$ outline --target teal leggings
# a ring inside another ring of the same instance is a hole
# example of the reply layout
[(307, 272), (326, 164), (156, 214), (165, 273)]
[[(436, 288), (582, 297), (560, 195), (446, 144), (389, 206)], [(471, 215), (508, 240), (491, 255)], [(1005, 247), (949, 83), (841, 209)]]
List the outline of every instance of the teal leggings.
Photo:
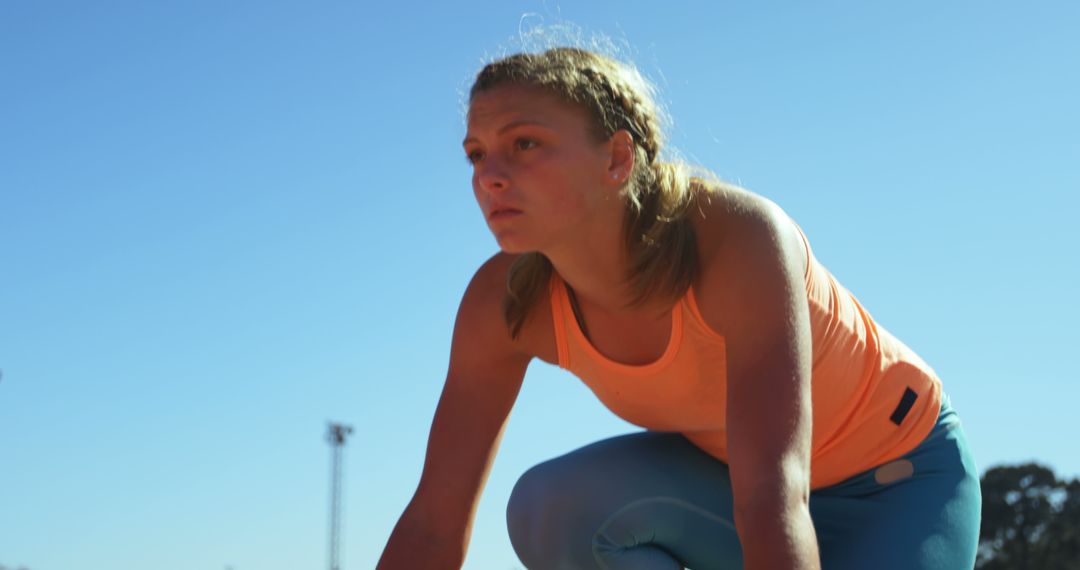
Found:
[[(732, 493), (727, 465), (700, 450), (679, 434), (647, 431), (602, 440), (531, 468), (517, 481), (507, 508), (508, 529), (513, 548), (526, 567), (533, 570), (593, 569), (614, 570), (723, 570), (743, 568), (741, 549), (734, 524)], [(894, 470), (897, 465), (863, 472), (835, 485), (812, 491), (809, 504), (824, 570), (904, 569), (953, 570), (974, 568), (981, 513), (979, 476), (959, 419), (945, 395), (939, 418), (929, 437), (904, 457), (914, 468)]]

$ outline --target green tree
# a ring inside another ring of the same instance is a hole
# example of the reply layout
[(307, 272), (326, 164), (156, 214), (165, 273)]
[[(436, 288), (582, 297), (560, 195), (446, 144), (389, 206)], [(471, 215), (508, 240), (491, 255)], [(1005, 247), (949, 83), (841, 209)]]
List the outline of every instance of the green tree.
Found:
[(1037, 560), (1040, 568), (1052, 568), (1056, 570), (1080, 570), (1080, 480), (1075, 479), (1063, 486), (1063, 492), (1055, 514), (1047, 527), (1037, 548), (1038, 554)]
[(1062, 538), (1075, 535), (1078, 527), (1069, 517), (1076, 518), (1079, 497), (1075, 485), (1067, 486), (1056, 477), (1052, 470), (1035, 462), (1014, 466), (1002, 466), (989, 469), (982, 477), (983, 514), (981, 523), (979, 552), (976, 568), (983, 570), (1080, 570), (1080, 560), (1073, 554), (1076, 544)]

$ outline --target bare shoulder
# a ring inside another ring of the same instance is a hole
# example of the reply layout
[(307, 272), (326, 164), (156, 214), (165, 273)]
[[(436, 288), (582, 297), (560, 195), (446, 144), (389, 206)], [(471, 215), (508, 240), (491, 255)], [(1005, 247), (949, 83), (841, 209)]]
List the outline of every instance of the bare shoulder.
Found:
[(704, 271), (728, 254), (738, 251), (749, 251), (755, 255), (770, 252), (792, 258), (804, 270), (807, 262), (800, 231), (791, 217), (777, 204), (768, 198), (734, 185), (719, 183), (710, 185), (709, 189), (697, 192), (691, 218), (697, 237)]
[(502, 300), (506, 290), (507, 275), (514, 260), (517, 256), (500, 252), (488, 259), (476, 270), (465, 292), (459, 308), (456, 327), (468, 326), (470, 335), (484, 335), (487, 342), (510, 343), (510, 337), (502, 320)]
[(522, 350), (521, 345), (512, 339), (502, 317), (502, 298), (513, 257), (499, 253), (485, 261), (473, 276), (462, 298), (454, 326), (454, 339), (450, 344), (450, 359), (449, 380), (452, 384), (459, 382), (485, 384), (505, 378), (518, 378), (523, 376), (531, 356)]
[(801, 276), (805, 274), (808, 257), (798, 228), (788, 214), (772, 200), (740, 187), (726, 184), (715, 184), (706, 192), (698, 192), (692, 219), (697, 236), (701, 269), (696, 287), (699, 304), (703, 314), (710, 323), (720, 326), (724, 318), (718, 315), (734, 305), (741, 305), (738, 299), (723, 299), (725, 292), (744, 291), (764, 277)]
[(507, 279), (512, 266), (519, 256), (499, 251), (477, 269), (462, 300), (455, 326), (455, 338), (461, 337), (459, 343), (475, 346), (496, 356), (501, 354), (513, 359), (530, 359), (536, 355), (548, 361), (546, 344), (554, 345), (553, 339), (545, 344), (544, 340), (552, 335), (550, 319), (537, 319), (536, 315), (550, 312), (550, 300), (543, 296), (532, 310), (517, 338), (511, 336), (504, 316), (503, 303), (507, 290)]
[(471, 300), (480, 305), (491, 305), (498, 306), (501, 301), (500, 293), (505, 292), (507, 275), (514, 261), (519, 256), (502, 252), (498, 252), (485, 261), (475, 272), (466, 292), (466, 299)]

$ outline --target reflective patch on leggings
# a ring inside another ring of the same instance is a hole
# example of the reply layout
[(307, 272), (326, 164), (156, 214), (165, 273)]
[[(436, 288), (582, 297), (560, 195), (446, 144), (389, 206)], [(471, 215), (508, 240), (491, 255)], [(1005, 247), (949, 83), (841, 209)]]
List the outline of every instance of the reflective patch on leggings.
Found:
[(911, 461), (905, 459), (901, 459), (883, 465), (875, 470), (874, 475), (875, 480), (879, 485), (884, 485), (908, 478), (912, 476), (914, 472), (914, 467)]

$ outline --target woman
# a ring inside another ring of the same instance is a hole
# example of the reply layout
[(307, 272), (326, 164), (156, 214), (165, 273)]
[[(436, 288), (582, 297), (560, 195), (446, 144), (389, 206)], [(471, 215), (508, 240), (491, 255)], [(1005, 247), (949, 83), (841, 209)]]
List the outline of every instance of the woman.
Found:
[(659, 160), (662, 144), (652, 92), (635, 71), (609, 58), (571, 47), (513, 56), (486, 65), (471, 89), (465, 152), (472, 165), (475, 196), (502, 251), (480, 267), (463, 297), (455, 327), (448, 377), (434, 419), (420, 485), (389, 540), (379, 568), (459, 568), (464, 560), (475, 510), (508, 417), (532, 357), (559, 365), (580, 377), (613, 412), (647, 431), (604, 440), (536, 466), (520, 477), (506, 510), (511, 543), (527, 568), (650, 569), (972, 568), (980, 517), (980, 483), (959, 422), (931, 368), (877, 323), (814, 257), (803, 232), (778, 206), (746, 190), (688, 174), (682, 166)]

